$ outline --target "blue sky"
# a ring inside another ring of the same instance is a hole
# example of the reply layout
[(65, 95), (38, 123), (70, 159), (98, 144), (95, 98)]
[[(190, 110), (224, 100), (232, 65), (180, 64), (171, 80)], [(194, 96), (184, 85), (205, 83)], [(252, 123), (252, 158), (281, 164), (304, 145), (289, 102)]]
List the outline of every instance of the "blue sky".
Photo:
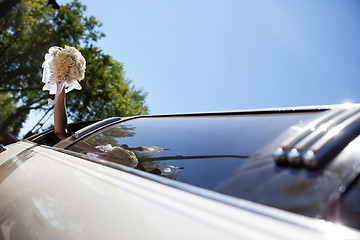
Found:
[[(93, 15), (104, 24), (101, 29), (107, 36), (97, 43), (105, 52), (123, 64), (127, 76), (137, 88), (141, 88), (148, 93), (147, 102), (152, 114), (166, 113), (214, 111), (277, 107), (335, 104), (347, 102), (360, 102), (360, 1), (354, 0), (337, 1), (331, 0), (253, 0), (249, 1), (233, 0), (137, 0), (128, 1), (119, 0), (88, 0), (83, 2), (88, 6), (86, 15)], [(32, 114), (26, 125), (38, 120), (42, 115)], [(58, 0), (59, 5), (69, 1)]]

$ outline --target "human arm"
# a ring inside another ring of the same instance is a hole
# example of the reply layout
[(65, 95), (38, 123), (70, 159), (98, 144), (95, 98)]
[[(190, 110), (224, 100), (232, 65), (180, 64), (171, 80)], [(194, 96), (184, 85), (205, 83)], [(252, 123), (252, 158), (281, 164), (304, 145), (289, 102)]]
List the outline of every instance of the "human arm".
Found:
[[(66, 105), (65, 88), (63, 88), (55, 104), (54, 111), (54, 130), (57, 137), (61, 139), (61, 140), (66, 138), (70, 135), (67, 130), (67, 120)], [(59, 85), (57, 82), (57, 86), (59, 87)]]

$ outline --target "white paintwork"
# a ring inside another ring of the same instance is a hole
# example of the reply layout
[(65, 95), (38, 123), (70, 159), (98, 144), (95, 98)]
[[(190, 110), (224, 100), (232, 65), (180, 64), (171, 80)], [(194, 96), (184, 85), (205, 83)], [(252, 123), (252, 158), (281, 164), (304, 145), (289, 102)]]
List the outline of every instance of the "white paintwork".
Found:
[(15, 155), (33, 144), (25, 142), (20, 142), (9, 146), (9, 150), (0, 154), (0, 169), (7, 171), (3, 164), (7, 164), (11, 161), (16, 161), (17, 167), (0, 184), (0, 229), (3, 239), (143, 239), (252, 239), (256, 240), (265, 239), (360, 239), (360, 233), (344, 227), (307, 218), (263, 206), (258, 209), (266, 209), (285, 218), (301, 223), (318, 225), (321, 229), (317, 230), (303, 227), (231, 206), (184, 191), (129, 173), (84, 160), (70, 155), (39, 146), (32, 149), (27, 160), (22, 163)]

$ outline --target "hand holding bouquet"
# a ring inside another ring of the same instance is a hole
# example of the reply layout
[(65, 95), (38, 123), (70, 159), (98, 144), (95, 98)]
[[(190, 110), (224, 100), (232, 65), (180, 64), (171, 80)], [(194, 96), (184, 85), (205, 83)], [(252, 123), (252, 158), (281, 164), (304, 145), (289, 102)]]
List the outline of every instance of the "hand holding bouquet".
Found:
[(67, 93), (74, 89), (81, 90), (81, 85), (80, 87), (79, 81), (83, 80), (85, 72), (86, 67), (86, 63), (85, 59), (77, 49), (73, 47), (65, 46), (65, 48), (58, 47), (54, 46), (49, 49), (49, 53), (45, 54), (45, 60), (42, 66), (44, 68), (43, 73), (43, 77), (42, 82), (45, 83), (43, 90), (46, 91), (46, 90), (50, 91), (50, 94), (55, 94), (55, 99), (53, 100), (49, 99), (48, 101), (49, 105), (55, 105), (58, 96), (65, 86), (65, 92)]

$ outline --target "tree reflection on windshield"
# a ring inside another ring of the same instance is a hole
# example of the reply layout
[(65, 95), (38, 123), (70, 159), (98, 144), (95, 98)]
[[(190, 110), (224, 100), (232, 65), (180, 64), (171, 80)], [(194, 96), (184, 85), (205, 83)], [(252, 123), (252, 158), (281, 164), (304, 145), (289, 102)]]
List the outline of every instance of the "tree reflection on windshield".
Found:
[(135, 127), (125, 124), (121, 124), (123, 125), (119, 125), (116, 127), (111, 129), (111, 131), (105, 131), (85, 141), (89, 144), (93, 146), (104, 145), (111, 144), (112, 146), (116, 146), (118, 142), (116, 139), (118, 138), (122, 138), (133, 137), (135, 134), (134, 129), (135, 131)]

